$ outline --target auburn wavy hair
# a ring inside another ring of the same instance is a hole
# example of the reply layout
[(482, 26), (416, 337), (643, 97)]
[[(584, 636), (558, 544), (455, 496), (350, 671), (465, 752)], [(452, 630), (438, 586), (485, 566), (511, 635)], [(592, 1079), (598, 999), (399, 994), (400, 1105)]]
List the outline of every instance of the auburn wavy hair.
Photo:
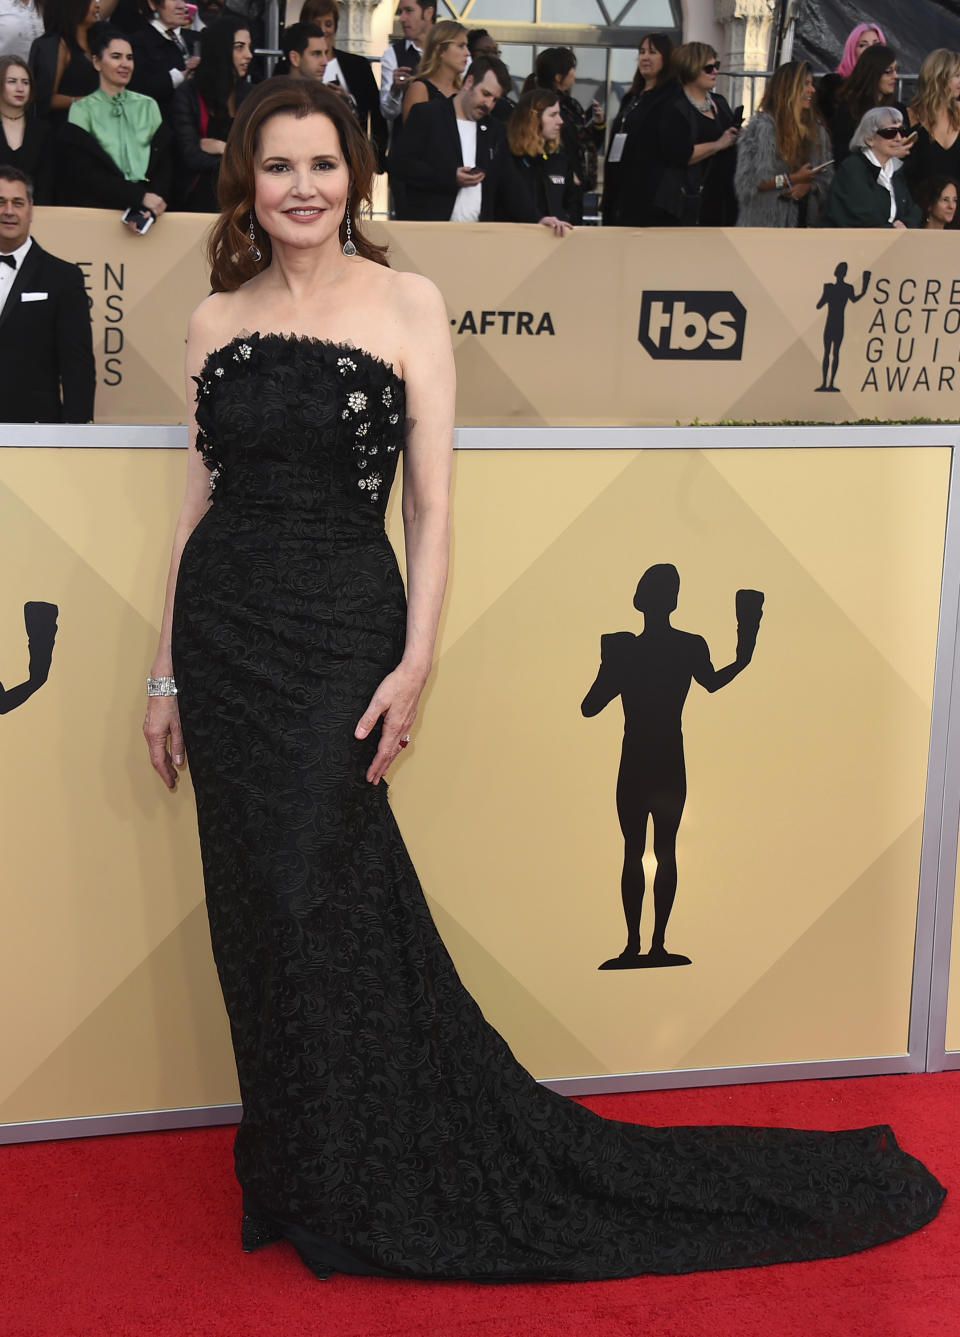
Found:
[(522, 94), (507, 124), (507, 136), (510, 149), (513, 155), (535, 157), (541, 154), (553, 154), (558, 146), (558, 140), (545, 141), (542, 131), (542, 115), (549, 107), (560, 102), (560, 95), (556, 91), (538, 87)]
[(813, 104), (805, 108), (803, 101), (807, 80), (812, 74), (812, 66), (804, 60), (781, 64), (773, 74), (764, 93), (759, 109), (769, 114), (774, 122), (778, 153), (791, 169), (801, 167), (816, 149), (818, 141), (817, 130), (819, 118)]
[(939, 115), (945, 111), (952, 131), (960, 130), (960, 106), (952, 90), (952, 82), (960, 73), (960, 53), (944, 48), (939, 48), (930, 52), (923, 61), (919, 74), (917, 93), (909, 108), (914, 122), (920, 122), (932, 137)]
[[(233, 291), (261, 271), (271, 262), (271, 240), (254, 215), (255, 189), (255, 163), (261, 129), (268, 119), (283, 113), (301, 119), (318, 113), (333, 122), (350, 175), (348, 201), (352, 224), (352, 237), (359, 256), (387, 266), (386, 247), (377, 245), (363, 234), (362, 219), (372, 213), (371, 194), (375, 168), (374, 154), (353, 113), (340, 96), (325, 89), (320, 80), (276, 76), (256, 86), (241, 103), (228, 136), (218, 178), (218, 201), (221, 212), (210, 234), (206, 252), (211, 266), (211, 286), (214, 291)], [(251, 240), (249, 230), (252, 217), (255, 243), (262, 256), (258, 262), (250, 255)], [(346, 240), (345, 218), (340, 225), (340, 241)]]

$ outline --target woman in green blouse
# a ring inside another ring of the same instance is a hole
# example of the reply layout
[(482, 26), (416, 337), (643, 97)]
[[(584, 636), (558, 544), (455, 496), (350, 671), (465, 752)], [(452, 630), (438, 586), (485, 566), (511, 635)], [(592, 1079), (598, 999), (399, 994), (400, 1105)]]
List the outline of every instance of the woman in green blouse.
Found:
[[(155, 99), (129, 91), (128, 86), (134, 67), (132, 45), (124, 33), (107, 23), (92, 26), (88, 35), (93, 62), (99, 77), (100, 88), (70, 105), (67, 124), (60, 138), (59, 202), (81, 207), (130, 209), (157, 218), (165, 211), (172, 167), (170, 157), (170, 136)], [(138, 231), (136, 218), (127, 225)]]

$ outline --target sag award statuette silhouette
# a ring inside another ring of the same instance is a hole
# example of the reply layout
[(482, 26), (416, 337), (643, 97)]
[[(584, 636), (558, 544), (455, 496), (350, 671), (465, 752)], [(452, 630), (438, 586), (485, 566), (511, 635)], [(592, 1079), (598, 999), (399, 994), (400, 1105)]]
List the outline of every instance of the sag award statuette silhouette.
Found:
[(823, 336), (822, 383), (816, 388), (817, 392), (839, 392), (835, 384), (841, 346), (845, 331), (845, 313), (847, 304), (859, 302), (865, 295), (872, 275), (870, 270), (863, 271), (861, 291), (857, 293), (852, 285), (846, 282), (847, 264), (841, 261), (834, 271), (835, 283), (825, 283), (816, 309), (827, 308)]
[(22, 704), (45, 683), (49, 674), (57, 631), (58, 606), (51, 603), (32, 601), (24, 604), (23, 614), (28, 640), (29, 655), (28, 676), (25, 681), (14, 687), (7, 689), (0, 682), (0, 715), (8, 713)]
[[(616, 796), (618, 816), (624, 842), (621, 894), (627, 932), (627, 945), (619, 956), (603, 962), (598, 969), (631, 969), (690, 964), (690, 958), (666, 952), (665, 935), (677, 888), (676, 840), (687, 793), (681, 715), (692, 679), (711, 693), (729, 684), (751, 661), (762, 614), (763, 592), (742, 589), (736, 592), (737, 646), (735, 661), (720, 670), (713, 667), (705, 639), (670, 626), (670, 614), (676, 609), (681, 581), (672, 563), (649, 566), (638, 583), (633, 606), (644, 615), (644, 631), (638, 636), (626, 631), (602, 635), (600, 671), (580, 706), (585, 718), (595, 716), (618, 695), (624, 711), (624, 733)], [(643, 860), (648, 819), (652, 819), (656, 872), (654, 880), (654, 931), (648, 954), (641, 954), (640, 926), (645, 887)]]

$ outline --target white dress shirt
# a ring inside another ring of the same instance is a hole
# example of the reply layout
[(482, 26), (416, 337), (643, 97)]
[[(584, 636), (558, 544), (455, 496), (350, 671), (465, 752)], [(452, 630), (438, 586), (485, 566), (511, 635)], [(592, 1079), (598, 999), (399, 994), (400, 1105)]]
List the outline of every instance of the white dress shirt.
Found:
[[(392, 45), (389, 45), (381, 58), (380, 104), (382, 113), (387, 120), (395, 120), (400, 115), (404, 90), (394, 90), (393, 83), (398, 64), (397, 57)], [(407, 42), (406, 49), (412, 48), (417, 54), (418, 63), (423, 49), (414, 42)]]
[(5, 263), (0, 263), (0, 313), (3, 312), (7, 299), (25, 258), (32, 244), (32, 240), (29, 236), (22, 246), (12, 253), (16, 263), (16, 268), (12, 268)]
[(883, 165), (870, 148), (864, 148), (864, 155), (868, 161), (880, 169), (878, 180), (879, 184), (890, 193), (890, 211), (888, 220), (891, 224), (897, 219), (897, 205), (892, 182), (893, 175), (901, 165), (901, 160), (889, 157)]

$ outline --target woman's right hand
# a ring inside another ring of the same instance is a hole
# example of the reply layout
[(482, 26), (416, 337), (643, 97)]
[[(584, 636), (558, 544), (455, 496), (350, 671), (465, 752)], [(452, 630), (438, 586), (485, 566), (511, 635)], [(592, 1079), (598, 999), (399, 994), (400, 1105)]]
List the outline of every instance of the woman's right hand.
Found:
[(566, 220), (562, 220), (554, 216), (543, 216), (539, 221), (540, 224), (549, 228), (559, 237), (563, 237), (569, 232), (573, 230), (573, 225)]
[(816, 174), (813, 170), (811, 161), (794, 170), (791, 170), (789, 174), (792, 186), (808, 185), (815, 180)]
[(175, 790), (179, 770), (185, 763), (184, 745), (176, 696), (148, 697), (146, 714), (143, 724), (143, 731), (147, 744), (151, 763), (169, 790)]
[(719, 137), (715, 142), (717, 152), (721, 152), (733, 146), (739, 134), (739, 127), (731, 124)]
[(146, 192), (142, 198), (141, 205), (154, 213), (155, 217), (159, 218), (166, 210), (167, 206), (165, 200), (157, 194), (150, 192)]

